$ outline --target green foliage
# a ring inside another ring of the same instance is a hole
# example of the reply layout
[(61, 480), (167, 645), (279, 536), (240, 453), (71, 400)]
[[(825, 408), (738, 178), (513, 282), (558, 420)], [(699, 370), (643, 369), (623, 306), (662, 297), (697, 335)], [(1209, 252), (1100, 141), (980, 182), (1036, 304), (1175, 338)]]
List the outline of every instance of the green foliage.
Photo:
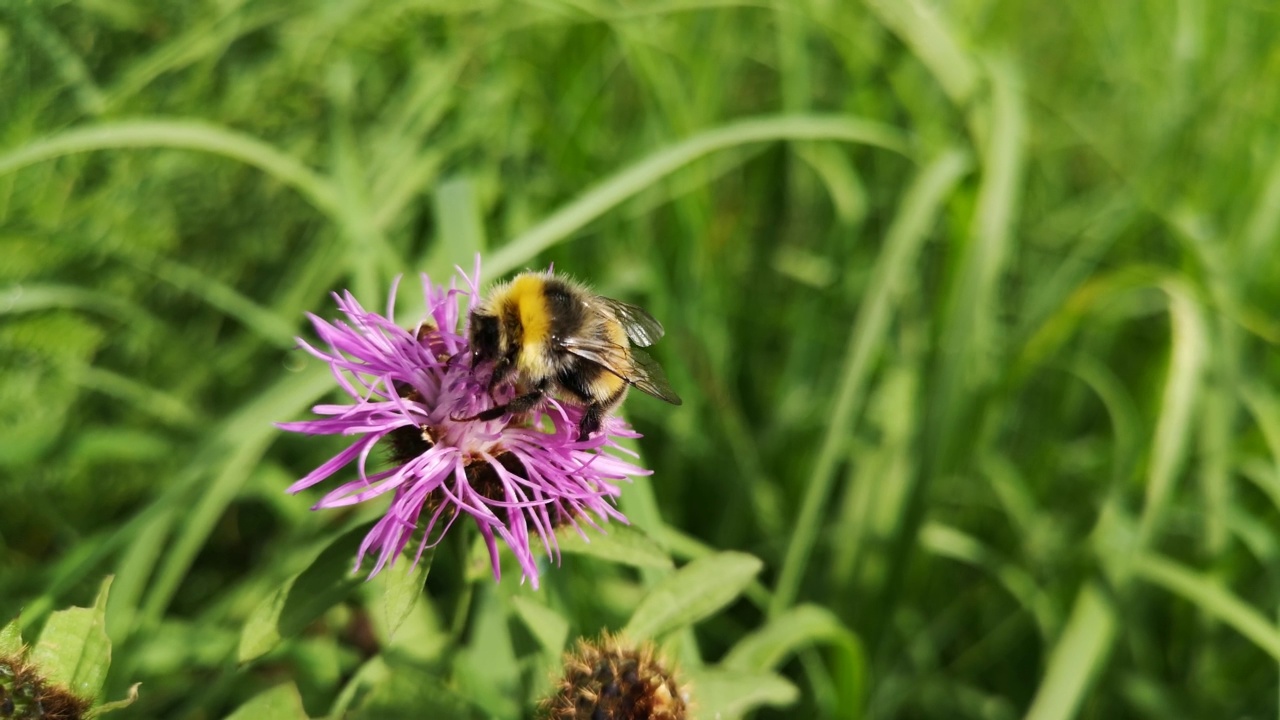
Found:
[(111, 702), (100, 702), (101, 690), (111, 664), (111, 642), (105, 633), (106, 605), (113, 578), (107, 577), (103, 582), (93, 607), (68, 609), (50, 613), (36, 643), (30, 647), (24, 645), (20, 621), (15, 620), (0, 629), (0, 701), (6, 717), (31, 718), (35, 720), (46, 717), (69, 718), (96, 717), (128, 707), (136, 700), (136, 685), (130, 689), (128, 698)]
[(642, 532), (630, 526), (609, 526), (603, 534), (584, 528), (580, 531), (558, 533), (558, 549), (563, 553), (582, 555), (641, 568), (670, 569), (673, 564), (670, 556), (664, 548)]
[(47, 681), (66, 689), (76, 696), (92, 700), (98, 697), (106, 677), (111, 660), (111, 643), (105, 631), (105, 612), (111, 578), (106, 578), (94, 606), (90, 608), (74, 608), (53, 613), (45, 624), (38, 641), (29, 654), (30, 661), (41, 670)]
[(231, 715), (227, 716), (227, 720), (308, 720), (297, 689), (289, 685), (278, 685), (261, 693), (241, 706)]
[[(4, 648), (36, 636), (65, 681), (112, 699), (142, 681), (141, 697), (118, 717), (525, 717), (547, 691), (565, 645), (609, 627), (658, 638), (684, 671), (703, 717), (1234, 717), (1275, 715), (1280, 593), (1280, 397), (1276, 394), (1280, 255), (1280, 15), (1264, 3), (983, 1), (454, 3), (429, 0), (181, 3), (0, 3), (0, 493), (0, 618), (21, 617), (0, 634)], [(650, 309), (668, 330), (654, 351), (686, 403), (676, 409), (638, 394), (624, 406), (651, 476), (624, 488), (622, 507), (634, 525), (559, 537), (563, 554), (534, 593), (508, 564), (496, 587), (462, 524), (411, 573), (407, 557), (372, 583), (349, 573), (360, 531), (379, 510), (308, 512), (319, 491), (285, 497), (283, 488), (342, 447), (342, 440), (287, 436), (271, 423), (296, 419), (333, 389), (329, 372), (292, 346), (309, 312), (332, 317), (329, 292), (349, 287), (367, 307), (380, 307), (394, 276), (405, 273), (398, 318), (416, 322), (415, 271), (440, 279), (484, 250), (486, 280), (548, 263)]]
[(687, 627), (713, 614), (738, 597), (761, 570), (762, 564), (758, 559), (742, 553), (726, 552), (699, 558), (663, 578), (651, 588), (638, 605), (623, 632), (635, 640), (644, 640)]
[(365, 523), (345, 531), (325, 546), (316, 558), (307, 564), (303, 571), (287, 579), (261, 600), (246, 622), (241, 638), (238, 659), (242, 663), (257, 659), (276, 647), (283, 640), (299, 634), (328, 610), (350, 596), (361, 581), (352, 571), (353, 561), (365, 536), (372, 527), (372, 523)]

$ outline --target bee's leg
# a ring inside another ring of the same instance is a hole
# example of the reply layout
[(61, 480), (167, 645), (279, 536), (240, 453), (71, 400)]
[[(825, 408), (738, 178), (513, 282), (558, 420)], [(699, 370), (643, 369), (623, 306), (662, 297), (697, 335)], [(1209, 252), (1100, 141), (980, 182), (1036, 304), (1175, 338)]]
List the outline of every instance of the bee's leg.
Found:
[(497, 387), (508, 379), (515, 369), (515, 366), (508, 357), (501, 357), (495, 363), (492, 369), (488, 385), (488, 390), (491, 395)]
[[(492, 368), (487, 390), (489, 396), (492, 401), (495, 389), (511, 375), (515, 368), (512, 362), (507, 358), (503, 357), (498, 359)], [(520, 412), (520, 410), (510, 410), (512, 404), (524, 400), (526, 396), (514, 399), (511, 403), (494, 407), (469, 417), (450, 416), (452, 421), (463, 422), (479, 420), (486, 421), (497, 419), (509, 411), (514, 412)], [(543, 382), (529, 396), (537, 396), (539, 400), (545, 392), (547, 384)], [(538, 403), (536, 399), (527, 406), (530, 408)], [(473, 356), (473, 368), (475, 363)]]
[(619, 405), (625, 397), (628, 387), (624, 384), (619, 391), (602, 402), (593, 402), (585, 406), (584, 413), (580, 421), (578, 443), (587, 440), (591, 434), (600, 429), (607, 414)]
[(535, 386), (531, 392), (514, 398), (508, 403), (485, 410), (465, 420), (476, 420), (487, 421), (496, 419), (508, 413), (515, 414), (520, 414), (530, 411), (539, 405), (545, 397), (550, 384), (545, 381)]
[(579, 435), (576, 441), (581, 442), (587, 440), (591, 434), (600, 429), (606, 410), (606, 405), (598, 402), (587, 405), (579, 425)]
[(481, 412), (475, 415), (464, 418), (459, 418), (459, 420), (470, 421), (476, 420), (485, 421), (493, 420), (499, 418), (507, 412), (508, 405), (500, 405)]

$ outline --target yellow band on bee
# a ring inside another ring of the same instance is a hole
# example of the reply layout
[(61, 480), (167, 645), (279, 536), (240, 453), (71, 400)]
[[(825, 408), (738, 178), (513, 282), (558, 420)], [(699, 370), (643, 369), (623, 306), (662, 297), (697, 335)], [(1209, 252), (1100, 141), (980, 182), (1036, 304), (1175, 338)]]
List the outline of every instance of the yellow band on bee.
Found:
[(531, 275), (523, 275), (515, 279), (510, 289), (510, 299), (517, 304), (522, 327), (521, 345), (525, 351), (538, 348), (550, 334), (551, 319), (543, 289), (545, 284), (541, 278)]

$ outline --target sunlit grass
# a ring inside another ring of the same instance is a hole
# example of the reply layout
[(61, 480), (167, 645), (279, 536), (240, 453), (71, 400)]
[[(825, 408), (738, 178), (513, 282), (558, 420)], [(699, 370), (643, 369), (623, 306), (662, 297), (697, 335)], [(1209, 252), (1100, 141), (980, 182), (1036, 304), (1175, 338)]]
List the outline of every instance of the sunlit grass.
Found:
[[(760, 717), (1264, 717), (1278, 713), (1280, 426), (1275, 344), (1280, 338), (1279, 14), (1262, 4), (826, 2), (510, 3), (137, 3), (0, 7), (0, 518), (0, 626), (16, 615), (27, 636), (61, 606), (90, 603), (106, 575), (114, 575), (106, 617), (114, 652), (105, 697), (144, 683), (126, 717), (223, 718), (277, 682), (295, 685), (308, 716), (386, 716), (406, 692), (443, 714), (521, 718), (549, 688), (560, 644), (630, 624), (658, 637), (715, 706)], [(298, 634), (244, 646), (272, 593), (314, 567), (332, 540), (369, 517), (316, 514), (282, 490), (342, 443), (284, 436), (271, 423), (299, 418), (333, 387), (327, 370), (291, 347), (309, 312), (332, 315), (328, 292), (348, 288), (377, 308), (396, 274), (446, 276), (482, 252), (487, 280), (548, 263), (649, 309), (668, 329), (655, 351), (685, 403), (676, 409), (637, 394), (625, 407), (652, 478), (627, 489), (622, 506), (638, 528), (596, 548), (575, 548), (536, 593), (511, 580), (495, 586), (464, 533), (433, 555), (424, 601), (400, 613), (414, 578), (357, 584)], [(671, 578), (695, 577), (704, 605), (681, 600)]]

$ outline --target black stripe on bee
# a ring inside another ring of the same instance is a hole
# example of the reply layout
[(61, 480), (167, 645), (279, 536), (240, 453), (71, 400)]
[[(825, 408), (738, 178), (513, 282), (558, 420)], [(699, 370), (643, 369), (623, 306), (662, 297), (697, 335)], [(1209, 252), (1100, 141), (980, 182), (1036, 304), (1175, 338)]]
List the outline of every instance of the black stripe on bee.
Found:
[(600, 370), (594, 363), (571, 355), (566, 357), (563, 368), (559, 372), (556, 379), (559, 385), (581, 402), (590, 403), (593, 399), (589, 385), (591, 379), (597, 375)]
[(503, 324), (501, 335), (506, 341), (507, 345), (502, 356), (509, 361), (514, 362), (521, 349), (523, 334), (523, 327), (519, 303), (510, 299), (504, 306), (498, 317)]
[(479, 361), (495, 360), (499, 353), (500, 336), (499, 331), (499, 321), (497, 317), (490, 315), (484, 315), (477, 312), (472, 312), (470, 318), (470, 333), (473, 356)]
[(568, 337), (581, 333), (583, 327), (588, 321), (588, 308), (579, 301), (580, 293), (576, 294), (561, 280), (552, 277), (546, 281), (543, 287), (543, 293), (547, 311), (551, 319), (550, 333), (556, 339)]

